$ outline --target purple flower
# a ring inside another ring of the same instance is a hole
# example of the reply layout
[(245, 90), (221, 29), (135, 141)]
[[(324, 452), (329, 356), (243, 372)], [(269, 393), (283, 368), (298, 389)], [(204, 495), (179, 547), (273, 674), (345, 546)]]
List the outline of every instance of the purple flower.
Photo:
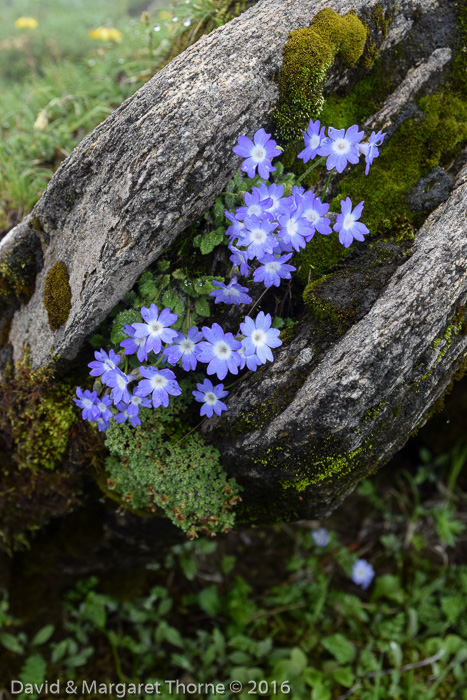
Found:
[(225, 333), (219, 324), (214, 323), (211, 329), (208, 327), (203, 327), (203, 333), (207, 342), (201, 342), (199, 345), (201, 352), (198, 358), (199, 361), (209, 363), (207, 369), (207, 374), (212, 374), (216, 373), (219, 379), (223, 380), (229, 371), (234, 374), (238, 374), (238, 366), (240, 363), (240, 358), (237, 351), (241, 348), (241, 343), (235, 340), (232, 333)]
[[(97, 422), (98, 430), (100, 432), (105, 432), (109, 426), (109, 421), (104, 419), (102, 416), (100, 416), (92, 422)], [(113, 418), (113, 413), (112, 416)]]
[(100, 412), (96, 404), (97, 400), (97, 391), (90, 392), (89, 390), (82, 391), (80, 387), (77, 387), (76, 393), (79, 399), (73, 398), (73, 400), (78, 407), (82, 409), (82, 418), (85, 420), (94, 421), (100, 416)]
[(146, 323), (133, 323), (132, 325), (135, 330), (135, 338), (146, 338), (146, 343), (145, 348), (147, 352), (152, 351), (156, 354), (160, 352), (162, 342), (171, 343), (177, 335), (177, 331), (168, 328), (177, 321), (178, 317), (177, 313), (172, 313), (169, 308), (163, 309), (159, 315), (158, 307), (152, 303), (149, 308), (143, 306), (141, 310), (142, 317)]
[(375, 575), (374, 571), (373, 566), (363, 559), (358, 559), (353, 566), (351, 578), (354, 583), (362, 587), (363, 591), (367, 589), (371, 583)]
[(232, 245), (228, 245), (229, 249), (232, 253), (230, 260), (234, 268), (239, 266), (240, 276), (248, 277), (250, 269), (251, 269), (247, 261), (248, 259), (246, 251), (242, 251)]
[(103, 420), (107, 422), (113, 418), (113, 414), (109, 407), (113, 404), (110, 396), (106, 395), (101, 398), (97, 399), (96, 405), (99, 411), (100, 416)]
[(256, 354), (252, 354), (247, 356), (245, 351), (245, 347), (241, 347), (239, 351), (240, 361), (239, 369), (243, 370), (245, 366), (252, 371), (256, 371), (257, 367), (261, 365), (262, 363)]
[(262, 197), (258, 188), (254, 188), (251, 194), (249, 192), (245, 192), (244, 199), (246, 206), (237, 208), (235, 215), (236, 219), (241, 221), (241, 220), (255, 216), (259, 218), (264, 218), (266, 210), (274, 204), (272, 198), (267, 197)]
[(163, 354), (167, 356), (167, 361), (174, 366), (181, 358), (183, 369), (187, 371), (196, 369), (197, 359), (198, 352), (197, 343), (203, 338), (203, 334), (199, 331), (197, 327), (191, 327), (186, 336), (181, 333), (178, 334), (173, 345), (169, 346), (164, 349)]
[(134, 391), (134, 396), (145, 397), (152, 393), (152, 403), (154, 408), (158, 408), (161, 405), (167, 407), (169, 403), (169, 394), (176, 396), (181, 395), (181, 389), (176, 380), (175, 375), (172, 370), (166, 369), (159, 370), (155, 367), (142, 367), (139, 368), (140, 373), (145, 379), (141, 380)]
[(278, 347), (283, 343), (279, 338), (280, 330), (271, 328), (271, 315), (260, 311), (255, 322), (248, 316), (245, 317), (245, 322), (240, 324), (240, 328), (245, 337), (242, 341), (242, 345), (245, 349), (245, 356), (256, 354), (263, 365), (268, 360), (273, 362), (273, 356), (270, 348)]
[(248, 288), (244, 287), (237, 283), (237, 278), (235, 275), (228, 285), (218, 281), (213, 280), (212, 284), (220, 288), (209, 293), (209, 296), (215, 298), (215, 303), (223, 302), (226, 304), (232, 304), (237, 305), (251, 303), (252, 299), (246, 292), (248, 292)]
[(352, 212), (352, 202), (348, 196), (345, 200), (341, 201), (341, 213), (337, 217), (336, 222), (333, 227), (334, 231), (339, 232), (339, 242), (347, 248), (350, 246), (354, 238), (359, 241), (364, 241), (364, 235), (369, 234), (369, 229), (362, 223), (357, 221), (360, 217), (363, 209), (364, 203), (363, 201), (358, 204)]
[(306, 163), (315, 157), (319, 149), (325, 138), (324, 134), (325, 130), (324, 126), (320, 127), (320, 121), (318, 120), (314, 121), (310, 120), (307, 131), (302, 131), (305, 144), (305, 149), (299, 153), (297, 157), (301, 159)]
[(115, 369), (121, 360), (121, 356), (117, 355), (111, 348), (109, 355), (102, 349), (94, 352), (96, 360), (88, 364), (91, 369), (90, 376), (102, 376), (102, 383), (107, 385), (107, 374)]
[(272, 253), (274, 248), (277, 244), (275, 237), (271, 235), (277, 224), (268, 220), (261, 220), (255, 217), (245, 219), (245, 225), (246, 231), (244, 240), (241, 245), (247, 245), (247, 259), (259, 258), (268, 253)]
[(362, 143), (358, 145), (358, 149), (365, 157), (366, 167), (365, 171), (365, 175), (368, 175), (369, 170), (370, 166), (375, 158), (379, 156), (379, 151), (378, 147), (382, 144), (386, 134), (381, 131), (377, 133), (373, 131), (367, 143)]
[(328, 156), (326, 163), (327, 170), (330, 170), (335, 167), (339, 173), (342, 173), (348, 162), (355, 164), (358, 163), (359, 153), (357, 145), (363, 137), (364, 131), (358, 131), (358, 125), (353, 125), (346, 131), (343, 129), (338, 130), (331, 127), (328, 130), (328, 139), (322, 143), (317, 152), (321, 156)]
[(257, 167), (260, 177), (267, 180), (269, 177), (269, 173), (276, 170), (271, 163), (271, 159), (281, 153), (275, 141), (270, 138), (271, 135), (266, 133), (262, 127), (255, 134), (253, 143), (249, 138), (242, 136), (238, 136), (238, 144), (233, 148), (233, 152), (237, 155), (246, 159), (241, 166), (241, 170), (247, 173), (250, 178), (254, 178)]
[(124, 374), (120, 369), (117, 368), (107, 374), (107, 385), (112, 388), (111, 398), (116, 406), (121, 401), (130, 402), (130, 394), (128, 390), (128, 385), (134, 378), (133, 376)]
[(265, 211), (271, 214), (275, 214), (280, 208), (281, 206), (281, 201), (284, 195), (284, 185), (280, 185), (272, 184), (268, 186), (262, 182), (258, 187), (254, 187), (252, 192), (258, 191), (262, 200), (267, 199), (272, 199), (272, 204)]
[(330, 219), (326, 215), (329, 209), (329, 204), (323, 203), (320, 198), (314, 196), (314, 193), (310, 190), (304, 195), (303, 202), (303, 216), (309, 221), (312, 226), (312, 233), (306, 236), (305, 239), (308, 243), (313, 236), (316, 230), (323, 235), (327, 235), (331, 233)]
[(236, 238), (241, 240), (243, 237), (244, 226), (243, 222), (239, 221), (234, 215), (227, 211), (224, 212), (226, 217), (231, 221), (231, 225), (226, 229), (225, 233), (232, 242)]
[(125, 324), (123, 328), (124, 332), (130, 337), (120, 342), (120, 346), (124, 348), (125, 355), (129, 355), (137, 353), (137, 357), (140, 362), (147, 360), (146, 341), (146, 337), (138, 338), (135, 337), (135, 330), (132, 325)]
[(264, 282), (265, 287), (268, 288), (273, 285), (279, 287), (281, 279), (291, 279), (291, 272), (296, 270), (295, 266), (284, 264), (292, 257), (292, 253), (281, 256), (281, 257), (277, 257), (272, 254), (266, 255), (260, 259), (261, 266), (254, 271), (253, 278), (254, 282)]
[(292, 247), (297, 251), (306, 246), (305, 237), (311, 235), (313, 231), (312, 226), (308, 220), (303, 217), (303, 204), (301, 201), (295, 210), (288, 209), (282, 214), (278, 216), (279, 223), (281, 227), (279, 234), (279, 238), (282, 242), (282, 248), (290, 251)]
[(323, 528), (310, 532), (315, 545), (321, 547), (326, 547), (330, 540), (330, 535), (327, 529)]
[(202, 384), (197, 384), (198, 391), (192, 391), (196, 401), (203, 402), (200, 412), (201, 416), (206, 415), (209, 419), (215, 413), (220, 416), (222, 411), (227, 409), (227, 407), (220, 399), (228, 395), (229, 392), (225, 390), (223, 384), (219, 384), (214, 387), (210, 380), (206, 378)]
[[(128, 419), (133, 428), (141, 425), (141, 421), (137, 414), (131, 413), (130, 412), (131, 403), (130, 405), (125, 402), (120, 402), (117, 406), (117, 408), (120, 412), (115, 415), (115, 421), (119, 424), (126, 422)], [(151, 405), (148, 400), (149, 407)]]

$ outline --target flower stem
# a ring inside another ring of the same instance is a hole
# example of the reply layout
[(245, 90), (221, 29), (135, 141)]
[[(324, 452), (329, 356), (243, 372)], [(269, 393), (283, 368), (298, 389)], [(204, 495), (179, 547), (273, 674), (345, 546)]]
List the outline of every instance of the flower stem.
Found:
[(299, 185), (310, 172), (317, 167), (322, 164), (322, 162), (327, 158), (324, 156), (322, 156), (301, 175), (298, 179), (295, 184)]
[(324, 201), (324, 198), (330, 181), (332, 174), (333, 170), (332, 169), (329, 173), (325, 187), (323, 192), (321, 196), (321, 200)]

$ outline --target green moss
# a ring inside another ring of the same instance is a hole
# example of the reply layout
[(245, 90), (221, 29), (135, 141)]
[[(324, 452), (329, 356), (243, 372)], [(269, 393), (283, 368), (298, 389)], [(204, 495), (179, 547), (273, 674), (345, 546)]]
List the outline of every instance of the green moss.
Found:
[(337, 263), (342, 261), (349, 254), (350, 250), (343, 247), (339, 241), (337, 235), (324, 236), (316, 233), (311, 242), (301, 251), (295, 256), (294, 263), (297, 268), (296, 274), (304, 285), (319, 279), (324, 275), (330, 272)]
[(315, 16), (310, 27), (296, 30), (290, 33), (289, 39), (284, 48), (284, 61), (279, 80), (280, 101), (274, 117), (279, 136), (286, 142), (300, 137), (302, 128), (306, 127), (308, 120), (319, 115), (324, 104), (323, 91), (324, 82), (328, 70), (338, 57), (346, 67), (354, 65), (363, 52), (367, 36), (367, 29), (352, 10), (343, 17), (330, 9), (324, 9)]
[(36, 235), (32, 234), (26, 236), (10, 251), (5, 255), (0, 265), (0, 300), (8, 302), (18, 300), (22, 303), (26, 303), (29, 299), (34, 291), (38, 262), (38, 250), (40, 246), (40, 242)]
[(45, 279), (44, 294), (44, 304), (48, 314), (49, 327), (53, 330), (55, 330), (65, 323), (68, 318), (71, 308), (71, 289), (69, 283), (69, 278), (66, 266), (63, 262), (57, 262), (52, 267), (47, 274)]
[(327, 297), (321, 293), (326, 291), (327, 283), (330, 276), (326, 275), (320, 279), (307, 285), (304, 291), (303, 298), (304, 302), (308, 309), (320, 335), (328, 335), (330, 332), (337, 337), (343, 335), (348, 328), (351, 327), (355, 315), (350, 308), (341, 308), (338, 301)]

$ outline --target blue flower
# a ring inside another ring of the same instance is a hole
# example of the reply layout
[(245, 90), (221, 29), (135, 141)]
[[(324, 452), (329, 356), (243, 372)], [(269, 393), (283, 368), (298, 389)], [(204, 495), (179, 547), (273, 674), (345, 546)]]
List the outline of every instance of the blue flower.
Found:
[[(100, 432), (105, 432), (109, 426), (109, 421), (104, 419), (102, 416), (100, 416), (92, 422), (97, 422), (98, 430)], [(113, 418), (113, 413), (112, 416)]]
[(242, 251), (230, 244), (228, 247), (232, 254), (230, 257), (230, 261), (232, 262), (233, 268), (238, 267), (241, 276), (248, 277), (251, 267), (249, 266), (247, 261), (248, 259), (246, 251)]
[(305, 237), (312, 235), (313, 228), (309, 221), (303, 217), (303, 204), (301, 201), (295, 210), (288, 209), (278, 216), (279, 223), (281, 227), (279, 234), (279, 238), (282, 242), (282, 248), (290, 251), (292, 247), (297, 251), (306, 246)]
[(273, 285), (279, 287), (281, 279), (291, 279), (291, 272), (296, 270), (295, 266), (284, 264), (292, 257), (292, 253), (289, 253), (280, 257), (270, 254), (266, 255), (260, 259), (261, 266), (254, 271), (253, 278), (254, 282), (264, 282), (265, 287), (268, 288)]
[(250, 178), (254, 178), (257, 167), (260, 177), (267, 180), (269, 177), (269, 173), (277, 169), (271, 165), (271, 159), (281, 153), (275, 141), (270, 138), (271, 135), (266, 133), (262, 127), (255, 134), (253, 143), (249, 138), (242, 136), (238, 136), (238, 144), (233, 148), (233, 152), (237, 155), (246, 159), (241, 166), (241, 170), (247, 173)]
[(121, 401), (130, 402), (130, 394), (128, 390), (128, 384), (133, 380), (134, 376), (124, 374), (120, 369), (116, 368), (116, 369), (108, 373), (106, 382), (108, 386), (112, 388), (111, 398), (116, 406)]
[(169, 346), (164, 349), (163, 354), (167, 356), (167, 361), (174, 366), (181, 358), (183, 369), (187, 371), (196, 369), (198, 352), (197, 343), (203, 338), (203, 334), (199, 331), (197, 327), (191, 327), (186, 336), (181, 333), (178, 334), (173, 345)]
[(239, 207), (236, 211), (235, 216), (237, 220), (241, 220), (255, 216), (259, 218), (263, 218), (267, 209), (273, 205), (273, 200), (269, 197), (262, 197), (258, 188), (254, 188), (251, 193), (245, 191), (244, 199), (246, 206)]
[(97, 391), (90, 392), (89, 390), (82, 391), (80, 387), (77, 387), (76, 393), (79, 399), (73, 398), (73, 400), (78, 407), (82, 409), (82, 418), (85, 420), (94, 421), (100, 416), (100, 412), (96, 404), (97, 400)]
[(273, 357), (271, 349), (282, 345), (282, 341), (279, 338), (280, 330), (271, 328), (271, 315), (260, 311), (255, 322), (248, 316), (245, 317), (245, 322), (240, 324), (240, 328), (245, 337), (242, 341), (242, 345), (245, 349), (245, 356), (256, 354), (263, 365), (268, 360), (273, 362)]
[(120, 346), (124, 348), (124, 354), (129, 355), (137, 353), (137, 357), (140, 362), (147, 360), (146, 341), (146, 337), (138, 338), (135, 337), (135, 330), (132, 325), (124, 324), (123, 331), (130, 337), (120, 342)]
[(326, 547), (330, 540), (330, 535), (328, 531), (324, 527), (319, 529), (311, 532), (312, 538), (316, 546), (322, 547)]
[(369, 143), (362, 143), (358, 145), (358, 149), (365, 157), (366, 167), (365, 171), (365, 175), (368, 175), (369, 170), (370, 166), (375, 158), (379, 156), (379, 151), (378, 147), (382, 144), (386, 134), (380, 131), (376, 134), (373, 130), (368, 142)]
[[(115, 421), (119, 424), (126, 422), (128, 419), (133, 428), (141, 425), (141, 421), (138, 415), (130, 412), (131, 404), (124, 402), (120, 402), (117, 406), (117, 408), (120, 412), (115, 415)], [(149, 407), (151, 405), (148, 400)]]
[(102, 376), (102, 383), (107, 385), (107, 374), (115, 369), (121, 360), (121, 356), (117, 355), (111, 348), (109, 355), (102, 349), (94, 352), (96, 360), (88, 364), (91, 369), (90, 376)]
[(358, 132), (358, 125), (353, 125), (346, 131), (343, 129), (338, 130), (331, 127), (328, 130), (328, 138), (322, 143), (317, 152), (321, 156), (328, 156), (326, 163), (327, 170), (331, 170), (335, 167), (339, 173), (342, 173), (348, 162), (355, 164), (359, 159), (359, 153), (357, 145), (363, 137), (364, 131)]
[(375, 575), (374, 571), (373, 566), (363, 559), (359, 559), (353, 564), (352, 574), (351, 578), (354, 583), (362, 587), (363, 591), (367, 589), (371, 583)]
[(325, 130), (325, 126), (320, 127), (320, 121), (318, 120), (314, 121), (310, 120), (307, 131), (302, 131), (305, 144), (305, 149), (299, 153), (297, 157), (301, 159), (306, 163), (315, 157), (318, 151), (318, 150), (325, 138), (324, 134)]
[(141, 380), (134, 391), (134, 396), (145, 397), (152, 393), (152, 404), (155, 409), (162, 405), (167, 408), (169, 402), (169, 394), (176, 396), (181, 395), (181, 389), (176, 380), (175, 375), (172, 370), (166, 369), (160, 370), (153, 366), (147, 367), (139, 367), (140, 374), (146, 379)]
[(256, 371), (257, 367), (261, 365), (262, 363), (256, 354), (246, 355), (245, 347), (241, 347), (239, 351), (240, 361), (239, 369), (243, 370), (245, 366), (251, 371)]
[(247, 245), (247, 259), (259, 258), (268, 253), (272, 253), (274, 248), (277, 244), (275, 237), (271, 235), (278, 224), (265, 219), (261, 220), (255, 217), (245, 219), (245, 225), (246, 231), (244, 240), (242, 241), (242, 245)]
[(245, 292), (249, 292), (248, 288), (244, 287), (237, 283), (237, 278), (235, 275), (228, 285), (213, 279), (212, 284), (220, 288), (210, 292), (209, 296), (215, 298), (215, 303), (223, 302), (226, 304), (232, 304), (237, 305), (251, 303), (252, 301), (251, 297)]
[(312, 226), (312, 233), (306, 236), (305, 240), (309, 242), (313, 236), (316, 229), (320, 234), (327, 235), (331, 233), (330, 219), (326, 215), (329, 209), (329, 204), (323, 203), (320, 198), (316, 197), (311, 190), (306, 192), (303, 199), (303, 216), (309, 221)]
[(364, 202), (360, 202), (352, 212), (352, 202), (348, 196), (345, 200), (341, 201), (341, 213), (337, 217), (336, 222), (332, 228), (339, 233), (339, 242), (347, 248), (350, 246), (354, 238), (359, 241), (364, 241), (364, 235), (369, 234), (369, 229), (362, 223), (358, 221), (363, 210)]
[(135, 338), (146, 338), (146, 343), (145, 348), (147, 352), (152, 351), (156, 354), (160, 352), (162, 342), (171, 343), (177, 335), (177, 331), (168, 328), (177, 321), (178, 317), (177, 313), (171, 313), (169, 308), (163, 309), (159, 315), (158, 307), (152, 303), (149, 308), (143, 306), (141, 310), (142, 317), (146, 323), (140, 323), (136, 322), (131, 325), (135, 330)]
[(209, 419), (215, 413), (220, 416), (222, 411), (227, 410), (227, 407), (220, 399), (228, 395), (229, 392), (225, 390), (223, 384), (219, 384), (214, 387), (210, 380), (206, 378), (202, 384), (197, 383), (197, 391), (192, 392), (197, 402), (203, 402), (200, 412), (201, 416), (206, 415)]
[(100, 416), (103, 420), (107, 422), (113, 418), (113, 414), (109, 407), (113, 404), (110, 396), (106, 395), (101, 398), (97, 399), (96, 405), (99, 411)]
[(271, 214), (274, 214), (280, 209), (281, 205), (281, 201), (284, 195), (284, 185), (280, 185), (272, 184), (268, 186), (262, 182), (258, 187), (253, 187), (253, 192), (258, 191), (262, 200), (271, 199), (273, 203), (265, 211)]
[(225, 333), (219, 324), (214, 323), (211, 329), (208, 327), (203, 327), (203, 333), (207, 342), (202, 341), (199, 345), (201, 352), (198, 359), (202, 362), (209, 363), (207, 369), (207, 374), (212, 374), (216, 373), (219, 379), (224, 379), (228, 372), (237, 374), (240, 362), (240, 358), (237, 351), (241, 348), (241, 343), (235, 340), (232, 333)]
[(226, 217), (231, 221), (231, 225), (226, 229), (225, 233), (228, 237), (231, 242), (236, 238), (241, 240), (243, 237), (244, 226), (243, 222), (239, 221), (234, 215), (227, 211), (224, 212)]

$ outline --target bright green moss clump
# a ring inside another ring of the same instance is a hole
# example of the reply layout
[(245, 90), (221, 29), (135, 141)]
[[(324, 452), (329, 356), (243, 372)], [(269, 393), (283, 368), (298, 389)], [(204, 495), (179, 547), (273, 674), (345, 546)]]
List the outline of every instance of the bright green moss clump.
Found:
[(55, 330), (65, 323), (68, 318), (71, 308), (71, 289), (69, 283), (69, 278), (66, 266), (63, 262), (57, 262), (52, 267), (47, 274), (45, 281), (44, 294), (44, 302), (48, 315), (49, 326), (53, 330)]
[(353, 66), (363, 53), (368, 31), (353, 10), (342, 17), (329, 8), (319, 12), (314, 18), (310, 27), (296, 30), (290, 33), (288, 41), (284, 48), (284, 61), (279, 80), (281, 99), (275, 115), (278, 134), (286, 142), (300, 137), (301, 129), (306, 127), (308, 120), (319, 115), (324, 104), (323, 86), (327, 71), (338, 57), (346, 67)]
[(167, 408), (151, 409), (140, 409), (141, 425), (135, 428), (127, 424), (111, 423), (106, 435), (106, 443), (111, 453), (106, 463), (108, 477), (106, 487), (117, 494), (123, 503), (135, 510), (153, 513), (160, 509), (191, 538), (204, 534), (212, 535), (218, 532), (227, 532), (234, 526), (235, 516), (231, 509), (240, 501), (239, 488), (233, 479), (228, 480), (220, 464), (218, 451), (197, 434), (188, 435), (189, 427), (183, 426), (180, 419), (181, 408), (185, 408), (181, 397)]

